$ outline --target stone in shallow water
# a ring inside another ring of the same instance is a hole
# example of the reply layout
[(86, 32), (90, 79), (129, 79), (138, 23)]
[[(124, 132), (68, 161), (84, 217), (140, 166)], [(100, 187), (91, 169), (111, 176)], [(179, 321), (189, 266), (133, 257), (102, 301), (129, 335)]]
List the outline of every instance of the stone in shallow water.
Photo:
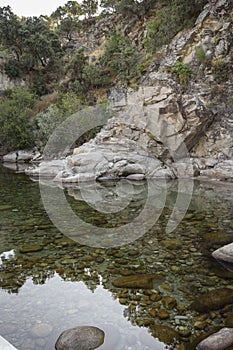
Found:
[(172, 344), (179, 340), (180, 338), (179, 334), (173, 329), (167, 326), (155, 325), (154, 325), (150, 327), (151, 332), (153, 336), (154, 337), (159, 339), (159, 341), (163, 342), (166, 344)]
[(96, 327), (88, 326), (79, 326), (81, 327), (76, 327), (65, 331), (60, 335), (56, 343), (55, 348), (57, 350), (90, 350), (95, 349), (102, 345), (104, 341), (105, 334), (102, 330)]
[(206, 293), (202, 295), (192, 302), (190, 306), (191, 309), (201, 312), (204, 312), (212, 310), (216, 310), (220, 309), (225, 305), (233, 303), (233, 289), (227, 288), (219, 288), (221, 289), (216, 289)]
[(152, 289), (154, 284), (155, 279), (156, 280), (160, 280), (162, 278), (160, 275), (150, 274), (144, 274), (140, 275), (135, 275), (123, 277), (120, 277), (116, 279), (112, 282), (113, 286), (120, 288), (129, 288), (148, 289)]
[(175, 298), (173, 297), (168, 296), (164, 296), (162, 300), (162, 302), (165, 307), (165, 308), (170, 310), (176, 307), (177, 306), (177, 302)]
[(0, 211), (8, 210), (12, 209), (12, 206), (10, 205), (0, 205)]
[(33, 245), (29, 246), (22, 246), (19, 248), (19, 252), (22, 253), (28, 253), (41, 251), (43, 248), (43, 246), (37, 245)]
[(212, 254), (213, 257), (218, 260), (222, 260), (229, 263), (233, 263), (233, 243), (228, 244), (214, 251)]
[(220, 331), (211, 335), (200, 343), (197, 347), (197, 350), (223, 350), (233, 345), (233, 328), (222, 328)]
[(165, 310), (159, 310), (157, 314), (157, 315), (160, 320), (164, 320), (169, 318), (169, 313)]
[(41, 324), (36, 324), (31, 330), (31, 334), (36, 337), (42, 338), (46, 337), (52, 332), (53, 328), (50, 324), (44, 323), (39, 323)]
[(230, 327), (233, 328), (233, 312), (230, 312), (227, 316), (226, 320), (225, 321), (225, 325), (226, 327)]

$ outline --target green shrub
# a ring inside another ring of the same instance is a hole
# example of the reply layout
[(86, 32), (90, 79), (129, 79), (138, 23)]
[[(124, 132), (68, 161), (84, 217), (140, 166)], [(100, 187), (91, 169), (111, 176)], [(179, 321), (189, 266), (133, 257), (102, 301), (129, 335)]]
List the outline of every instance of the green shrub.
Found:
[(188, 84), (189, 83), (192, 72), (192, 71), (188, 64), (178, 61), (177, 61), (172, 68), (171, 71), (177, 77), (178, 81), (182, 87), (186, 87)]
[(81, 102), (77, 97), (75, 93), (69, 92), (63, 95), (62, 95), (57, 99), (57, 103), (52, 105), (48, 107), (46, 111), (42, 111), (35, 116), (35, 123), (37, 131), (36, 132), (36, 137), (44, 146), (52, 134), (56, 127), (60, 124), (68, 117), (82, 108), (83, 104)]
[(14, 59), (9, 59), (5, 65), (5, 72), (10, 79), (14, 79), (19, 77), (21, 72), (20, 69), (20, 65), (18, 61)]
[(46, 86), (47, 81), (47, 77), (45, 73), (41, 72), (36, 72), (38, 73), (34, 75), (32, 81), (32, 91), (36, 93), (39, 96), (46, 95), (44, 94), (48, 93)]
[(65, 119), (58, 107), (54, 105), (52, 105), (44, 112), (38, 113), (35, 118), (35, 122), (37, 127), (36, 138), (41, 141), (44, 145), (48, 140), (57, 126)]
[(207, 60), (205, 51), (203, 47), (204, 46), (200, 46), (196, 47), (195, 53), (196, 57), (198, 60), (203, 66), (204, 67), (206, 66)]
[(33, 126), (32, 120), (33, 114), (32, 110), (35, 100), (35, 96), (31, 93), (25, 88), (19, 88), (8, 92), (8, 97), (3, 98), (0, 102), (0, 145), (10, 150), (22, 148), (27, 148), (32, 147), (34, 143)]
[(171, 1), (167, 0), (168, 1), (164, 1), (164, 7), (157, 12), (156, 19), (151, 21), (147, 24), (147, 35), (144, 44), (148, 52), (155, 53), (162, 45), (169, 44), (171, 40), (177, 33), (185, 28), (188, 28), (192, 26), (203, 7), (207, 2), (207, 0), (195, 0), (191, 2), (186, 0), (175, 0)]
[(137, 72), (136, 68), (140, 58), (137, 48), (134, 44), (131, 43), (130, 39), (119, 32), (115, 32), (110, 38), (107, 42), (105, 46), (105, 50), (104, 54), (101, 58), (101, 62), (102, 66), (108, 69), (112, 77), (116, 76), (123, 82), (128, 83), (132, 78), (136, 76)]

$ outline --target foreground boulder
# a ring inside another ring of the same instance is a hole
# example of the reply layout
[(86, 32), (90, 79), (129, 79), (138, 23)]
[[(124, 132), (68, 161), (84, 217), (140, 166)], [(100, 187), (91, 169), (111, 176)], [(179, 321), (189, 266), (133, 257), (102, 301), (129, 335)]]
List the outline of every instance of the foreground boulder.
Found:
[(220, 309), (226, 305), (229, 304), (233, 303), (233, 289), (227, 288), (219, 288), (221, 289), (216, 289), (206, 293), (199, 297), (191, 303), (190, 308), (199, 312), (207, 312), (211, 310), (216, 310)]
[(222, 328), (220, 331), (211, 335), (200, 343), (197, 347), (197, 350), (223, 350), (233, 345), (233, 328)]
[(215, 259), (229, 263), (233, 263), (233, 243), (231, 243), (229, 244), (224, 246), (216, 250), (212, 253), (212, 255)]
[(103, 331), (97, 327), (87, 326), (74, 327), (76, 328), (69, 329), (61, 333), (55, 345), (55, 350), (91, 350), (95, 349), (99, 347), (103, 344), (105, 335)]

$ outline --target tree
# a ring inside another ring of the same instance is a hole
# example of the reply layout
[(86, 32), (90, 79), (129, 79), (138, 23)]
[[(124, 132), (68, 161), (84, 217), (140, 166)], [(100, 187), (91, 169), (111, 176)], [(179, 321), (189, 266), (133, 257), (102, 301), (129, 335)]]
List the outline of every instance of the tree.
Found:
[(58, 37), (55, 33), (51, 31), (49, 27), (49, 23), (40, 18), (34, 17), (30, 17), (25, 20), (24, 25), (24, 47), (22, 60), (25, 68), (27, 67), (29, 71), (35, 68), (40, 64), (43, 68), (48, 66), (52, 68), (56, 61), (61, 59), (63, 55), (63, 51), (61, 47), (61, 43)]
[(5, 7), (0, 8), (0, 44), (6, 49), (13, 53), (18, 61), (19, 61), (23, 48), (23, 39), (21, 35), (21, 23), (16, 15), (14, 14), (9, 6)]
[(22, 148), (32, 147), (34, 143), (33, 130), (31, 117), (32, 115), (32, 108), (34, 104), (35, 100), (35, 96), (29, 92), (26, 88), (19, 88), (12, 91), (8, 98), (5, 98), (0, 101), (0, 108), (1, 112), (0, 117), (0, 145), (10, 150)]
[(16, 15), (14, 15), (9, 6), (7, 7), (0, 8), (0, 44), (11, 53), (20, 64), (20, 68), (28, 72), (41, 66), (44, 68), (48, 66), (52, 68), (58, 60), (60, 60), (63, 54), (61, 43), (57, 35), (50, 30), (49, 22), (43, 18), (31, 17), (19, 19)]
[(112, 13), (116, 11), (116, 8), (119, 2), (119, 0), (101, 0), (100, 5), (100, 6), (108, 12)]
[(78, 18), (82, 15), (82, 10), (80, 5), (77, 1), (73, 1), (69, 0), (64, 6), (60, 6), (52, 13), (50, 17), (58, 23), (62, 20), (68, 17), (75, 18), (77, 19)]
[(69, 41), (71, 41), (73, 38), (74, 33), (81, 29), (82, 25), (81, 21), (69, 16), (61, 20), (60, 24), (57, 29), (57, 31), (58, 35), (68, 40)]
[(85, 17), (90, 18), (97, 12), (98, 8), (98, 0), (83, 0), (82, 4), (81, 5), (82, 13)]
[(116, 8), (117, 12), (119, 12), (124, 16), (129, 17), (133, 15), (137, 16), (139, 18), (143, 17), (150, 9), (154, 7), (157, 1), (158, 0), (120, 0), (117, 5)]
[(125, 36), (121, 33), (114, 33), (107, 42), (105, 46), (105, 50), (104, 54), (101, 59), (101, 63), (110, 70), (111, 75), (118, 75), (120, 79), (126, 82), (132, 78), (136, 73), (136, 66), (139, 60), (139, 54), (137, 53), (137, 49), (134, 44), (132, 44), (129, 38)]
[(78, 80), (82, 81), (83, 76), (84, 68), (88, 61), (88, 57), (85, 56), (83, 47), (77, 51), (76, 53), (70, 62), (67, 67), (67, 71), (69, 71), (73, 80)]

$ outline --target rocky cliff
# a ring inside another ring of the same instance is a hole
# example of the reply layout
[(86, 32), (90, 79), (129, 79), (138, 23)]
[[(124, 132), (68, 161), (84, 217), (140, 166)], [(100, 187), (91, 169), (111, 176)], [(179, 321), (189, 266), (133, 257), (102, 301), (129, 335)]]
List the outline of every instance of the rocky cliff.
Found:
[(5, 56), (1, 55), (0, 56), (0, 94), (1, 94), (7, 89), (11, 89), (22, 86), (26, 86), (27, 84), (26, 80), (17, 78), (18, 79), (10, 79), (5, 72), (5, 66), (6, 60)]
[[(94, 140), (74, 150), (74, 154), (66, 158), (61, 167), (56, 179), (63, 182), (72, 182), (88, 180), (91, 174), (100, 179), (126, 177), (130, 179), (142, 179), (146, 177), (159, 177), (164, 176), (170, 178), (193, 176), (206, 176), (221, 179), (233, 179), (233, 158), (232, 69), (232, 40), (233, 36), (232, 23), (233, 7), (231, 2), (226, 0), (216, 0), (208, 3), (198, 18), (192, 30), (179, 33), (168, 46), (163, 47), (156, 55), (147, 73), (140, 79), (137, 89), (115, 88), (110, 91), (109, 101), (115, 114)], [(187, 75), (182, 69), (190, 67), (190, 71)], [(38, 170), (30, 170), (29, 174), (38, 174)]]

